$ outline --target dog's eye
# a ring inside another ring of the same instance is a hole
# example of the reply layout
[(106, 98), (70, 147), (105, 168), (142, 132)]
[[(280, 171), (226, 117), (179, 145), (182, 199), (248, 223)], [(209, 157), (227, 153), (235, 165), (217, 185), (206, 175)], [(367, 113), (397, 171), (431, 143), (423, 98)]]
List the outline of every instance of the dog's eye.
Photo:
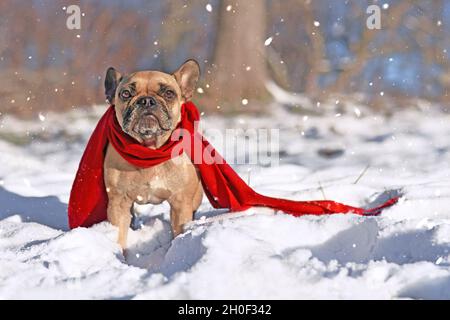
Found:
[(166, 92), (165, 90), (164, 97), (169, 100), (170, 100), (174, 98), (175, 96), (175, 92), (171, 90), (167, 90)]
[(122, 99), (126, 99), (125, 100), (130, 98), (131, 96), (131, 94), (129, 90), (123, 90), (121, 93), (121, 95)]

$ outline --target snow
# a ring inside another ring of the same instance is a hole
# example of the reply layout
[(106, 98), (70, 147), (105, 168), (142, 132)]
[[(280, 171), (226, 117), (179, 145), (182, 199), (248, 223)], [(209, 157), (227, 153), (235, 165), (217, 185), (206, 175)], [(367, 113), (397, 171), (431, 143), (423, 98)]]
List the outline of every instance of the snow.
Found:
[(377, 217), (346, 215), (295, 218), (263, 208), (254, 208), (242, 213), (229, 214), (224, 210), (215, 210), (204, 200), (194, 222), (188, 225), (185, 233), (172, 240), (167, 205), (135, 207), (141, 214), (141, 229), (130, 232), (128, 248), (125, 258), (116, 242), (117, 230), (106, 221), (88, 229), (68, 230), (66, 210), (71, 184), (86, 141), (105, 107), (99, 106), (87, 111), (74, 110), (64, 115), (46, 114), (45, 121), (24, 121), (6, 115), (1, 118), (0, 145), (0, 298), (65, 299), (253, 299), (450, 299), (450, 169), (448, 165), (450, 158), (450, 117), (425, 106), (420, 110), (409, 108), (388, 118), (372, 113), (365, 107), (340, 98), (340, 103), (322, 103), (323, 116), (290, 113), (276, 105), (271, 106), (274, 116), (205, 117), (203, 128), (280, 128), (280, 166), (239, 165), (235, 167), (246, 181), (251, 169), (251, 186), (261, 193), (300, 200), (327, 198), (357, 206), (370, 206), (389, 194), (402, 194), (400, 202)]

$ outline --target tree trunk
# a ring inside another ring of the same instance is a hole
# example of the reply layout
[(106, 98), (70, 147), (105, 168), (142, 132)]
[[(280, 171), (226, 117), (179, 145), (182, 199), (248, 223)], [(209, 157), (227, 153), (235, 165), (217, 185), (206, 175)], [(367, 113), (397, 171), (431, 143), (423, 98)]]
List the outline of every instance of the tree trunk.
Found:
[(266, 38), (265, 30), (266, 22), (266, 5), (265, 0), (222, 0), (218, 9), (218, 28), (212, 64), (206, 76), (206, 82), (209, 86), (207, 90), (207, 100), (210, 105), (209, 108), (214, 108), (218, 105), (225, 107), (229, 112), (243, 107), (242, 100), (247, 99), (249, 104), (243, 106), (250, 109), (261, 109), (261, 102), (269, 97), (265, 85), (268, 75), (265, 54), (264, 42)]

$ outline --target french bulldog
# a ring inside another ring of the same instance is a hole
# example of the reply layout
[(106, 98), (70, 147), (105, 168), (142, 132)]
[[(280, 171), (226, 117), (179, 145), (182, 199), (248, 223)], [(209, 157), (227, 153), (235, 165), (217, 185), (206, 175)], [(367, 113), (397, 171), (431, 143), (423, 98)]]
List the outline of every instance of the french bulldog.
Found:
[[(167, 200), (170, 207), (170, 218), (174, 237), (183, 232), (183, 225), (191, 221), (202, 200), (203, 191), (198, 172), (188, 156), (184, 153), (175, 160), (171, 159), (155, 166), (143, 169), (130, 164), (109, 144), (106, 151), (104, 166), (104, 177), (108, 198), (107, 218), (109, 222), (118, 228), (118, 242), (124, 250), (127, 245), (127, 235), (132, 219), (133, 203), (144, 204), (159, 204)], [(105, 94), (107, 99), (115, 108), (117, 120), (124, 132), (146, 147), (155, 149), (160, 147), (168, 141), (181, 119), (181, 105), (192, 98), (200, 73), (199, 64), (194, 60), (188, 60), (176, 71), (172, 74), (156, 71), (141, 71), (126, 75), (122, 75), (113, 68), (108, 68), (105, 79)]]

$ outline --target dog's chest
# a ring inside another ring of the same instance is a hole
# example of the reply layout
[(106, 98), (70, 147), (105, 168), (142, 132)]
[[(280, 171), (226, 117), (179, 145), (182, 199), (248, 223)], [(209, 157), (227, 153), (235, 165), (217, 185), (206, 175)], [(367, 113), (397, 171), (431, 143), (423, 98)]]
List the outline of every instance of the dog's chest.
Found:
[(137, 203), (160, 203), (165, 200), (169, 199), (172, 195), (176, 194), (183, 193), (187, 190), (192, 188), (191, 184), (195, 179), (197, 182), (197, 177), (195, 169), (189, 158), (184, 154), (176, 159), (172, 159), (152, 168), (142, 169), (141, 168), (144, 182), (140, 192), (147, 195), (147, 200), (143, 194), (142, 196), (143, 200), (137, 199)]
[(169, 199), (173, 195), (184, 192), (188, 189), (192, 188), (191, 183), (198, 180), (195, 168), (190, 160), (185, 154), (152, 167), (146, 168), (134, 168), (127, 163), (123, 163), (123, 159), (116, 157), (114, 148), (108, 148), (107, 154), (105, 160), (105, 182), (108, 192), (125, 196), (133, 200), (138, 203), (150, 203), (157, 204)]

